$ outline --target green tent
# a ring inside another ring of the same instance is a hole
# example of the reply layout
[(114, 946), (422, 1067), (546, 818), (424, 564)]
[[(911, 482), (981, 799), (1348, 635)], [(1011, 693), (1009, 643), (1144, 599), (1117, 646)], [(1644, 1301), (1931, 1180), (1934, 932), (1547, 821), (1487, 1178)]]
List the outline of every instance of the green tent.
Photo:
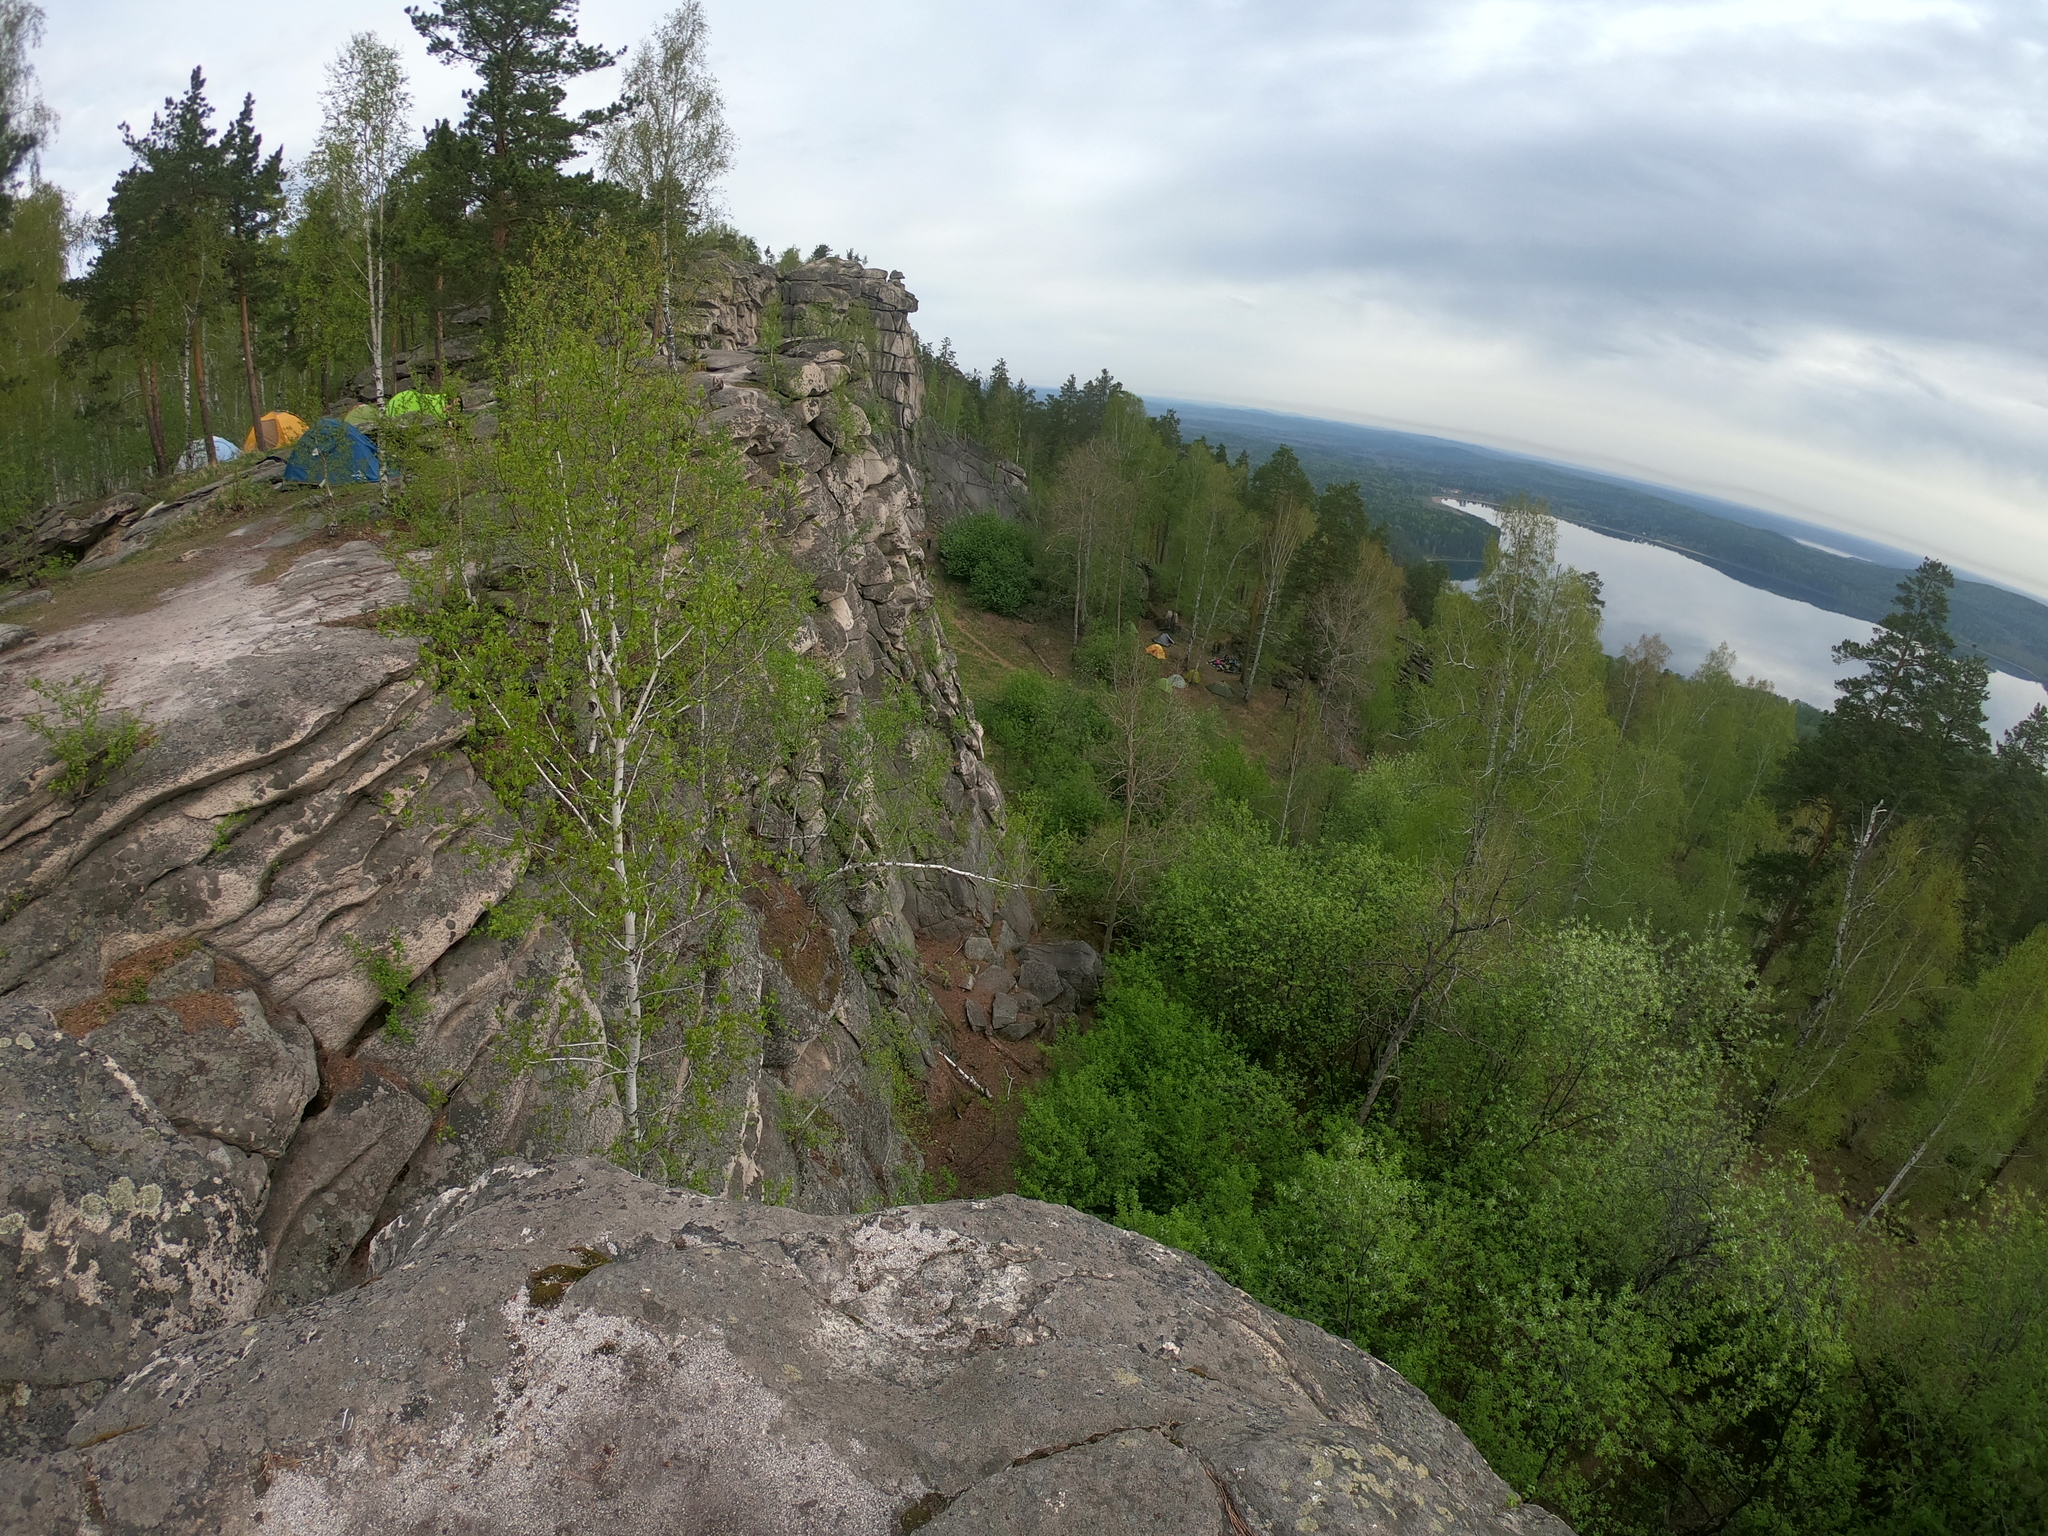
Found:
[(445, 415), (447, 402), (443, 395), (408, 388), (394, 396), (387, 405), (387, 416), (394, 418), (407, 415), (422, 414), (438, 419)]
[(355, 407), (340, 418), (349, 425), (361, 429), (366, 429), (375, 425), (381, 420), (382, 414), (375, 405), (366, 403)]

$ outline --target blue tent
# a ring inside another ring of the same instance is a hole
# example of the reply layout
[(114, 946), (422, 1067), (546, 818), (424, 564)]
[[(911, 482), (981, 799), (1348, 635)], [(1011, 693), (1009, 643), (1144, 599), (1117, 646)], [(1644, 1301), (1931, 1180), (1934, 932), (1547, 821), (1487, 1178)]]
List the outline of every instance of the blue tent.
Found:
[[(205, 467), (208, 463), (205, 439), (193, 439), (176, 463), (176, 470), (181, 473)], [(216, 462), (225, 463), (240, 457), (240, 450), (232, 443), (220, 436), (214, 436), (213, 441)]]
[(300, 438), (291, 449), (282, 479), (285, 483), (329, 485), (356, 482), (375, 482), (381, 480), (381, 465), (376, 448), (361, 430), (333, 417), (323, 418)]

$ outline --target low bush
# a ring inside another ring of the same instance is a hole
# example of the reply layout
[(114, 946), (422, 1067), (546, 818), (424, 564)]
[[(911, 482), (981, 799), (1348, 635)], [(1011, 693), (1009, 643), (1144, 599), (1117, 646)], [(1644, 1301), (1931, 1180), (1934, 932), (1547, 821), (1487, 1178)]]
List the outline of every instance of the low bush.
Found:
[(982, 513), (955, 520), (942, 533), (938, 548), (946, 574), (967, 584), (969, 599), (978, 607), (1005, 615), (1017, 613), (1031, 597), (1037, 585), (1030, 537), (1024, 528), (993, 513)]
[(25, 724), (50, 747), (64, 767), (53, 785), (59, 794), (79, 798), (93, 791), (154, 738), (154, 732), (137, 717), (126, 711), (107, 712), (104, 708), (105, 684), (76, 677), (62, 684), (32, 678), (28, 687), (54, 709), (54, 715), (38, 710), (25, 717)]

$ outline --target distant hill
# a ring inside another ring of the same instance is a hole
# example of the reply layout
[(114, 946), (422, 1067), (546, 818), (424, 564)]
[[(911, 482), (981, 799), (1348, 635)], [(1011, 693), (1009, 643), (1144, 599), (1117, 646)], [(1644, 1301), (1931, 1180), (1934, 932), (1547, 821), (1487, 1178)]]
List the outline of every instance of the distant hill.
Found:
[[(1430, 504), (1438, 494), (1491, 502), (1519, 493), (1544, 498), (1558, 517), (1605, 534), (1667, 548), (1702, 562), (1742, 583), (1873, 623), (1889, 612), (1902, 571), (1918, 563), (1917, 555), (1776, 514), (1445, 439), (1285, 414), (1148, 397), (1149, 409), (1175, 409), (1187, 437), (1203, 436), (1260, 457), (1282, 442), (1291, 445), (1316, 483), (1358, 478), (1373, 512), (1393, 530), (1397, 544), (1449, 563), (1458, 577), (1475, 572), (1491, 530), (1483, 521)], [(1976, 648), (1999, 669), (2048, 684), (2048, 605), (2002, 587), (1959, 577), (1952, 601), (1951, 628), (1960, 643)]]

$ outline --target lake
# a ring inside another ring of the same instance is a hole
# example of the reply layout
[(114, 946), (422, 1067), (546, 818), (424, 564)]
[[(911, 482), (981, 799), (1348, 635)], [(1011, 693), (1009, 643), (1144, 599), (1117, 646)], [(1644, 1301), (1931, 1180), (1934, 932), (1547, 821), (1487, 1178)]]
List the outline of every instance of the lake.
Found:
[[(1601, 576), (1605, 609), (1602, 627), (1602, 647), (1614, 654), (1646, 632), (1659, 635), (1671, 649), (1673, 670), (1692, 672), (1718, 643), (1726, 643), (1736, 652), (1735, 676), (1765, 681), (1780, 695), (1827, 709), (1835, 698), (1834, 681), (1841, 671), (1831, 659), (1831, 648), (1846, 638), (1866, 639), (1876, 626), (1743, 584), (1714, 569), (1665, 548), (1619, 539), (1560, 520), (1557, 525), (1560, 562)], [(2048, 690), (2029, 680), (1993, 671), (1986, 714), (1994, 739), (2048, 698)], [(1480, 504), (1445, 500), (1445, 504), (1494, 522), (1493, 509)]]

